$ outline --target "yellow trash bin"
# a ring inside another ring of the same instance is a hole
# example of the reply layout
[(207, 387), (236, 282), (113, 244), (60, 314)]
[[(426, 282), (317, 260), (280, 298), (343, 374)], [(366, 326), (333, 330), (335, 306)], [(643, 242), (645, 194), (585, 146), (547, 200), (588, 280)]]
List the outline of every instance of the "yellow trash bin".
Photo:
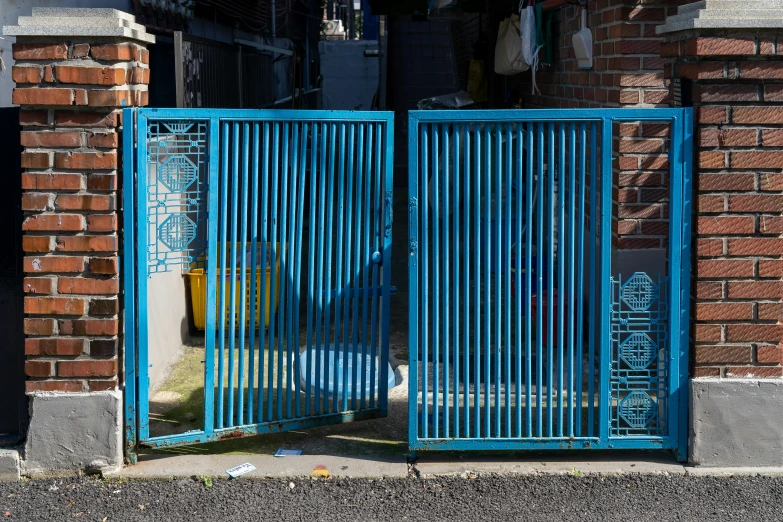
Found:
[[(255, 325), (260, 327), (261, 291), (261, 273), (265, 270), (265, 311), (264, 326), (268, 327), (271, 309), (277, 310), (279, 298), (280, 250), (281, 244), (277, 242), (277, 256), (275, 264), (275, 290), (274, 301), (270, 307), (271, 283), (271, 266), (257, 267), (255, 276), (256, 282)], [(206, 326), (206, 308), (207, 276), (203, 268), (189, 270), (187, 274), (190, 284), (191, 300), (195, 327), (203, 331)], [(241, 258), (237, 255), (237, 270), (227, 269), (225, 277), (221, 277), (221, 271), (217, 269), (216, 296), (216, 309), (220, 317), (220, 303), (221, 281), (233, 278), (239, 279), (239, 264)], [(250, 329), (251, 323), (250, 310), (251, 268), (246, 268), (245, 273), (246, 294), (244, 302), (245, 314), (245, 327)], [(236, 309), (234, 321), (236, 327), (239, 327), (239, 314), (242, 298), (240, 289), (241, 281), (237, 281), (236, 286)], [(226, 287), (225, 308), (223, 314), (226, 328), (230, 328), (230, 288)], [(245, 253), (251, 250), (253, 245), (249, 242), (241, 255), (248, 255), (246, 265), (250, 265), (250, 255)], [(271, 243), (267, 243), (269, 258), (273, 257)], [(261, 243), (257, 243), (256, 247), (260, 255)], [(257, 264), (263, 264), (264, 260), (258, 259)], [(227, 255), (231, 254), (229, 248)], [(221, 263), (218, 257), (218, 265)]]

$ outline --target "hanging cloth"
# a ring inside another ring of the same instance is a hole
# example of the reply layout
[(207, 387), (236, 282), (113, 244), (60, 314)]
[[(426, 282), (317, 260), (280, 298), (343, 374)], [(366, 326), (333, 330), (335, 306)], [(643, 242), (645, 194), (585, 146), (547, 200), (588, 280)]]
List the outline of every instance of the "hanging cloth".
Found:
[(536, 5), (536, 20), (543, 19), (543, 31), (538, 33), (541, 35), (540, 42), (543, 46), (539, 54), (539, 63), (546, 65), (553, 65), (553, 50), (554, 52), (552, 25), (555, 11), (550, 10), (543, 14), (543, 4), (541, 3)]
[(471, 59), (469, 66), (467, 86), (467, 91), (471, 99), (476, 103), (487, 102), (487, 79), (485, 73), (484, 61), (477, 59)]
[(538, 66), (538, 54), (541, 48), (538, 44), (536, 33), (536, 21), (534, 0), (529, 0), (528, 6), (524, 7), (524, 0), (519, 3), (520, 15), (520, 34), (522, 49), (522, 61), (531, 69), (532, 75), (532, 94), (540, 93), (537, 87), (535, 77), (535, 73)]

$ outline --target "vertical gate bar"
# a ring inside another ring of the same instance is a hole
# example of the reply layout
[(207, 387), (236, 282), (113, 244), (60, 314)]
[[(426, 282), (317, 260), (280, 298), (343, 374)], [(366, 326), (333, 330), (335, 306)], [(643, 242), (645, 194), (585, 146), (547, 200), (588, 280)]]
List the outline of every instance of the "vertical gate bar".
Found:
[(443, 229), (443, 308), (442, 312), (443, 326), (443, 356), (444, 362), (443, 367), (443, 437), (448, 438), (450, 417), (449, 404), (449, 375), (451, 371), (449, 335), (450, 331), (449, 288), (451, 284), (449, 270), (449, 266), (451, 255), (449, 248), (449, 215), (450, 211), (449, 188), (449, 161), (450, 157), (449, 136), (449, 127), (447, 123), (443, 123), (441, 129), (443, 140), (443, 178), (442, 182), (443, 188), (438, 195), (442, 194), (443, 200), (441, 212)]
[[(421, 175), (417, 178), (420, 182), (421, 196), (420, 208), (422, 208), (420, 238), (422, 295), (421, 306), (421, 326), (422, 331), (421, 352), (422, 369), (421, 386), (421, 393), (422, 409), (421, 418), (422, 438), (428, 438), (429, 434), (429, 360), (428, 334), (429, 328), (429, 317), (428, 313), (429, 307), (428, 255), (429, 249), (428, 241), (429, 231), (429, 221), (428, 176), (429, 156), (428, 152), (430, 123), (420, 123), (420, 130), (421, 135), (419, 139), (421, 159), (420, 168)], [(411, 380), (418, 376), (410, 376)], [(375, 280), (373, 271), (373, 286)]]
[[(354, 190), (353, 183), (355, 174), (354, 172), (356, 140), (356, 127), (353, 123), (350, 125), (351, 135), (348, 139), (348, 187), (345, 192), (348, 200), (348, 211), (345, 221), (345, 280), (343, 288), (344, 297), (343, 302), (343, 361), (348, 362), (352, 354), (350, 340), (350, 324), (348, 312), (351, 308), (353, 299), (351, 283), (353, 272), (353, 262), (356, 254), (353, 250), (353, 228), (353, 212)], [(348, 410), (348, 382), (356, 383), (356, 379), (350, 380), (356, 373), (356, 358), (353, 362), (353, 375), (349, 375), (348, 369), (351, 368), (351, 364), (345, 364), (343, 371), (343, 409)]]
[(600, 334), (599, 355), (600, 364), (599, 371), (600, 384), (599, 393), (599, 436), (602, 441), (607, 441), (609, 433), (611, 398), (609, 376), (611, 361), (611, 335), (609, 321), (610, 281), (611, 245), (612, 191), (612, 120), (606, 116), (602, 120), (601, 140), (601, 164), (600, 173), (601, 177), (600, 230), (600, 271), (599, 282), (600, 286), (599, 299), (599, 325), (598, 330)]
[(511, 251), (512, 247), (511, 230), (511, 199), (512, 187), (511, 183), (513, 159), (514, 155), (511, 140), (511, 123), (506, 123), (506, 178), (505, 182), (506, 188), (503, 192), (506, 204), (505, 213), (506, 223), (503, 246), (508, 245), (508, 252), (504, 261), (505, 266), (506, 312), (503, 317), (506, 324), (505, 339), (505, 355), (506, 353), (504, 386), (506, 392), (504, 405), (506, 417), (506, 437), (511, 437), (511, 327), (512, 320), (511, 309)]
[(337, 133), (337, 125), (333, 123), (330, 127), (329, 142), (330, 155), (329, 162), (328, 193), (326, 201), (328, 205), (326, 234), (325, 241), (327, 247), (326, 254), (326, 274), (322, 291), (325, 297), (324, 318), (324, 337), (323, 344), (326, 350), (325, 354), (323, 378), (324, 394), (324, 407), (328, 412), (332, 412), (332, 408), (329, 404), (330, 398), (329, 381), (328, 374), (332, 373), (333, 392), (336, 393), (336, 371), (337, 359), (331, 339), (331, 318), (332, 254), (334, 223), (333, 219), (334, 207), (335, 166), (338, 146)]
[[(409, 204), (409, 252), (408, 261), (409, 301), (408, 315), (409, 331), (408, 422), (408, 440), (410, 444), (419, 440), (419, 423), (418, 390), (420, 382), (418, 372), (419, 337), (420, 321), (420, 306), (419, 287), (423, 278), (419, 272), (418, 262), (419, 252), (418, 246), (419, 238), (418, 230), (419, 212), (418, 198), (420, 169), (424, 163), (419, 164), (419, 154), (425, 141), (421, 141), (421, 124), (411, 115), (409, 119), (408, 166)], [(369, 124), (367, 147), (367, 173), (365, 215), (365, 236), (364, 251), (369, 254), (369, 240), (370, 230), (367, 210), (370, 206), (371, 167), (370, 162), (372, 147), (372, 132), (373, 126)], [(367, 263), (365, 262), (363, 286), (365, 290), (363, 308), (363, 329), (362, 338), (363, 346), (367, 345), (367, 308), (368, 304)], [(361, 408), (364, 409), (365, 399), (366, 372), (363, 368)], [(371, 365), (376, 364), (373, 359)]]
[[(493, 195), (496, 203), (495, 210), (495, 218), (493, 223), (491, 205), (488, 213), (488, 219), (492, 226), (496, 241), (495, 260), (494, 294), (493, 298), (495, 306), (494, 341), (494, 389), (493, 393), (494, 401), (494, 437), (501, 437), (501, 377), (502, 373), (501, 358), (502, 341), (501, 332), (501, 317), (502, 297), (501, 288), (502, 272), (501, 259), (505, 250), (502, 238), (502, 221), (503, 217), (502, 208), (503, 157), (502, 150), (502, 124), (497, 124), (495, 131), (495, 183), (489, 199), (491, 204)], [(492, 186), (492, 178), (489, 185)]]
[(390, 302), (391, 270), (392, 226), (393, 182), (393, 172), (394, 168), (393, 149), (394, 138), (392, 121), (386, 120), (384, 124), (386, 131), (384, 135), (383, 152), (383, 185), (386, 193), (385, 202), (385, 227), (382, 255), (383, 278), (382, 304), (381, 309), (383, 313), (381, 324), (381, 347), (380, 360), (379, 405), (381, 415), (385, 416), (388, 412), (388, 369), (390, 314), (389, 310)]
[(360, 280), (361, 266), (369, 253), (361, 251), (362, 229), (362, 205), (363, 165), (364, 147), (365, 125), (361, 123), (358, 128), (359, 135), (356, 168), (356, 184), (355, 195), (356, 199), (355, 236), (354, 254), (352, 260), (353, 265), (352, 274), (353, 299), (352, 304), (352, 329), (351, 338), (353, 346), (353, 354), (352, 399), (352, 409), (358, 409), (357, 403), (359, 371), (360, 367), (363, 375), (365, 371), (366, 359), (361, 357), (361, 367), (358, 363), (358, 334), (359, 330), (358, 313), (360, 298)]
[[(278, 419), (283, 419), (283, 401), (285, 392), (284, 387), (284, 378), (286, 358), (283, 343), (286, 337), (285, 330), (286, 293), (287, 287), (286, 276), (290, 251), (287, 235), (288, 188), (289, 176), (289, 161), (290, 125), (289, 121), (283, 121), (283, 134), (281, 144), (281, 168), (280, 172), (281, 186), (281, 193), (279, 197), (281, 206), (279, 227), (281, 247), (279, 254), (280, 261), (278, 289), (280, 297), (278, 313), (278, 328), (276, 348), (277, 364), (276, 414)], [(278, 214), (273, 211), (273, 218), (277, 218)], [(276, 344), (270, 342), (270, 350)]]
[[(525, 294), (523, 304), (523, 308), (525, 315), (525, 395), (526, 425), (525, 432), (527, 437), (532, 437), (532, 428), (533, 424), (531, 407), (532, 379), (532, 329), (533, 325), (532, 308), (532, 279), (533, 225), (534, 211), (533, 186), (536, 181), (534, 170), (534, 153), (540, 149), (540, 142), (538, 148), (534, 148), (534, 123), (528, 122), (526, 132), (528, 148), (526, 158), (526, 174), (525, 215), (526, 219), (525, 250)], [(540, 167), (538, 167), (538, 185), (541, 185)], [(537, 254), (539, 260), (541, 255)], [(539, 208), (541, 204), (539, 199)]]
[(595, 364), (595, 346), (596, 336), (595, 313), (596, 305), (595, 301), (597, 297), (596, 290), (596, 275), (597, 271), (596, 260), (596, 251), (597, 229), (596, 224), (598, 216), (596, 195), (598, 178), (597, 173), (597, 126), (596, 122), (591, 122), (590, 133), (590, 167), (589, 178), (590, 188), (589, 221), (590, 230), (588, 234), (589, 246), (589, 264), (590, 270), (588, 275), (589, 295), (592, 301), (589, 307), (588, 331), (588, 366), (589, 370), (588, 391), (588, 437), (594, 436), (595, 386), (596, 369)]
[[(139, 324), (136, 320), (138, 303), (137, 298), (136, 285), (141, 276), (142, 257), (137, 256), (135, 250), (138, 245), (137, 231), (139, 216), (144, 214), (137, 213), (135, 193), (138, 188), (136, 179), (137, 167), (143, 172), (135, 144), (146, 139), (146, 130), (143, 134), (137, 124), (135, 128), (137, 109), (123, 109), (123, 118), (125, 130), (123, 137), (122, 203), (124, 214), (125, 236), (123, 237), (122, 266), (124, 296), (126, 300), (125, 350), (124, 354), (125, 382), (124, 406), (125, 422), (125, 454), (131, 463), (135, 463), (137, 459), (136, 455), (138, 410), (137, 392), (138, 360), (137, 331)], [(209, 122), (209, 167), (208, 176), (211, 176), (219, 160), (219, 147), (215, 138), (218, 134), (214, 128), (214, 121)], [(206, 410), (210, 415), (205, 415), (204, 426), (205, 431), (211, 430), (213, 404), (205, 399)], [(207, 354), (206, 373), (206, 384), (209, 384), (210, 358)], [(208, 204), (213, 204), (214, 197), (209, 197)], [(217, 221), (211, 219), (210, 224)], [(204, 394), (208, 394), (207, 387)]]
[(575, 325), (574, 310), (574, 302), (578, 297), (574, 289), (575, 225), (575, 210), (576, 202), (575, 197), (576, 183), (576, 137), (575, 124), (571, 122), (569, 128), (569, 160), (570, 168), (568, 193), (569, 197), (568, 216), (568, 243), (567, 292), (568, 300), (567, 304), (568, 320), (567, 330), (568, 334), (568, 385), (567, 389), (568, 405), (568, 436), (574, 437), (574, 371), (575, 367), (574, 352), (574, 329)]
[[(268, 183), (270, 175), (269, 170), (270, 126), (269, 122), (264, 122), (263, 131), (261, 179), (262, 188), (261, 205), (261, 261), (264, 265), (263, 275), (260, 282), (259, 325), (259, 366), (257, 387), (259, 392), (257, 418), (259, 422), (271, 419), (270, 413), (271, 409), (267, 406), (265, 418), (264, 411), (265, 393), (271, 397), (271, 388), (267, 388), (264, 379), (265, 375), (266, 325), (266, 317), (275, 300), (270, 299), (267, 305), (267, 283), (266, 270), (273, 271), (275, 262), (274, 250), (268, 268), (266, 263), (267, 243), (269, 238), (268, 227)], [(273, 367), (268, 366), (269, 372)]]
[[(346, 125), (342, 124), (341, 131), (340, 160), (340, 168), (338, 186), (338, 200), (339, 214), (337, 232), (337, 243), (339, 247), (337, 251), (335, 286), (336, 295), (335, 302), (335, 321), (334, 328), (336, 368), (338, 372), (335, 378), (335, 403), (336, 411), (347, 409), (345, 405), (348, 367), (347, 353), (341, 328), (342, 310), (341, 306), (347, 299), (345, 292), (345, 284), (343, 272), (343, 259), (347, 263), (351, 253), (345, 251), (345, 245), (351, 241), (345, 242), (346, 229), (345, 225), (346, 219), (346, 198), (350, 206), (350, 196), (346, 194), (345, 182), (347, 177), (349, 186), (352, 182), (352, 171), (346, 174), (346, 155), (348, 161), (347, 170), (351, 170), (353, 155), (353, 134), (354, 126), (351, 122), (348, 127), (350, 132), (347, 144), (345, 140), (346, 132)], [(346, 154), (346, 145), (350, 148), (350, 152)], [(350, 222), (350, 214), (347, 221)], [(345, 272), (349, 271), (345, 266)], [(339, 363), (342, 358), (342, 365)]]
[(230, 221), (231, 225), (231, 235), (229, 248), (230, 256), (230, 263), (225, 281), (230, 290), (229, 316), (228, 388), (227, 409), (227, 426), (235, 425), (234, 409), (235, 389), (235, 369), (236, 329), (236, 311), (237, 286), (236, 282), (237, 268), (238, 227), (239, 183), (239, 123), (235, 121), (232, 125), (232, 160)]
[(578, 210), (574, 209), (577, 221), (577, 277), (575, 294), (577, 301), (576, 318), (577, 322), (576, 335), (576, 391), (577, 395), (576, 436), (582, 436), (583, 384), (584, 328), (583, 322), (584, 290), (584, 241), (585, 223), (586, 157), (585, 153), (587, 144), (586, 123), (581, 121), (580, 126), (579, 151), (579, 195), (577, 199)]
[(147, 221), (149, 213), (148, 202), (148, 186), (149, 182), (148, 169), (148, 145), (147, 118), (142, 114), (137, 114), (138, 137), (139, 136), (137, 152), (138, 166), (136, 193), (137, 240), (138, 288), (138, 325), (137, 382), (138, 413), (137, 420), (138, 439), (143, 440), (149, 437), (149, 351), (148, 312), (148, 296), (147, 292), (149, 272), (148, 234), (149, 230)]
[(432, 124), (432, 189), (433, 195), (432, 200), (433, 218), (433, 386), (433, 408), (433, 438), (439, 438), (439, 391), (440, 355), (439, 351), (440, 331), (439, 320), (441, 312), (439, 303), (440, 291), (440, 239), (439, 235), (440, 221), (440, 208), (441, 195), (439, 179), (439, 140), (440, 130), (438, 124)]
[(491, 408), (490, 377), (491, 355), (490, 348), (491, 322), (490, 307), (491, 301), (490, 280), (491, 224), (492, 164), (490, 125), (486, 124), (484, 128), (485, 163), (482, 175), (482, 180), (486, 185), (486, 190), (484, 210), (487, 213), (483, 216), (484, 224), (484, 264), (483, 296), (484, 312), (484, 355), (483, 359), (484, 377), (484, 428), (485, 438), (491, 437), (490, 422)]
[(523, 144), (523, 130), (524, 124), (521, 120), (516, 127), (516, 141), (517, 145), (516, 164), (516, 206), (515, 210), (516, 218), (515, 243), (517, 248), (516, 253), (514, 298), (515, 338), (515, 412), (516, 418), (515, 432), (517, 438), (522, 438), (522, 397), (521, 393), (522, 371), (522, 315), (523, 309), (520, 305), (523, 299), (521, 282), (523, 276), (521, 260), (522, 254), (523, 215), (521, 190), (524, 185), (523, 174), (524, 149)]
[(461, 125), (455, 123), (453, 128), (454, 140), (454, 245), (454, 297), (453, 301), (454, 347), (454, 355), (453, 364), (454, 368), (452, 406), (454, 413), (454, 438), (460, 438), (460, 405), (459, 401), (460, 379), (460, 350), (459, 335), (460, 293), (461, 287), (459, 257), (460, 251), (460, 238), (459, 234), (460, 228), (460, 193), (459, 189), (460, 181), (460, 139)]
[(503, 193), (505, 201), (505, 238), (503, 242), (504, 247), (508, 244), (508, 252), (504, 259), (505, 269), (505, 311), (504, 315), (505, 329), (505, 371), (504, 376), (505, 398), (504, 406), (505, 412), (506, 437), (511, 437), (511, 413), (512, 409), (511, 402), (511, 326), (512, 322), (511, 307), (511, 266), (512, 232), (511, 205), (513, 153), (511, 123), (506, 123), (506, 148), (505, 189)]
[[(345, 158), (346, 128), (345, 124), (341, 122), (340, 127), (338, 178), (337, 206), (338, 205), (337, 243), (335, 266), (335, 278), (334, 282), (335, 298), (334, 342), (331, 346), (333, 353), (333, 370), (332, 411), (337, 413), (340, 409), (339, 402), (339, 396), (341, 377), (339, 370), (340, 354), (340, 340), (339, 335), (341, 291), (338, 287), (342, 281), (342, 250), (343, 240), (344, 204)], [(326, 323), (325, 328), (332, 328), (331, 323)], [(332, 289), (330, 280), (329, 294)]]
[[(262, 277), (265, 276), (265, 268), (260, 270), (258, 264), (258, 183), (259, 131), (259, 123), (254, 121), (252, 136), (253, 136), (252, 155), (251, 223), (250, 239), (251, 249), (250, 284), (249, 302), (250, 306), (249, 315), (250, 319), (249, 336), (248, 400), (248, 423), (253, 425), (255, 418), (255, 398), (254, 394), (255, 360), (255, 339), (257, 329), (263, 336), (263, 330), (261, 326), (263, 318), (256, 322), (258, 292), (257, 273), (261, 273)], [(259, 364), (261, 358), (259, 354)]]
[[(557, 249), (556, 253), (557, 271), (557, 292), (556, 329), (555, 333), (557, 341), (557, 407), (556, 432), (558, 436), (563, 436), (563, 421), (564, 369), (564, 324), (565, 272), (566, 258), (565, 239), (566, 233), (565, 228), (566, 196), (565, 192), (566, 164), (566, 143), (565, 124), (561, 122), (558, 126), (559, 134), (559, 154), (558, 185), (556, 197), (557, 231)], [(550, 291), (548, 296), (550, 314), (554, 307), (555, 294)], [(553, 343), (555, 338), (550, 338)]]
[(310, 203), (308, 221), (308, 265), (307, 288), (307, 327), (305, 361), (305, 406), (304, 415), (311, 416), (312, 388), (314, 356), (313, 335), (313, 310), (315, 303), (316, 289), (315, 285), (316, 243), (316, 223), (318, 178), (317, 174), (318, 144), (318, 123), (314, 121), (312, 125), (311, 139), (310, 174), (308, 179), (310, 184)]
[(238, 355), (239, 361), (238, 376), (237, 425), (244, 425), (244, 391), (245, 351), (245, 337), (246, 303), (248, 298), (247, 291), (247, 257), (245, 252), (247, 247), (248, 222), (249, 186), (249, 124), (245, 121), (242, 132), (242, 162), (241, 166), (242, 172), (242, 192), (240, 238), (241, 251), (240, 266), (239, 272), (241, 280), (240, 284), (239, 333)]
[(543, 342), (544, 334), (543, 321), (544, 303), (542, 298), (543, 294), (543, 271), (544, 245), (543, 241), (544, 233), (544, 207), (546, 203), (544, 188), (546, 181), (545, 176), (551, 175), (552, 164), (544, 170), (544, 123), (537, 123), (538, 139), (536, 167), (538, 176), (538, 202), (536, 244), (536, 256), (537, 260), (536, 275), (537, 289), (536, 320), (536, 433), (538, 437), (543, 437), (543, 404), (542, 389), (544, 384), (543, 369)]
[[(680, 288), (683, 236), (683, 197), (684, 163), (682, 155), (683, 143), (683, 121), (681, 116), (670, 119), (670, 146), (668, 151), (669, 177), (672, 181), (670, 190), (669, 239), (668, 251), (669, 255), (667, 318), (669, 342), (669, 353), (665, 363), (668, 369), (666, 388), (668, 392), (667, 400), (668, 436), (673, 440), (678, 442), (679, 423), (683, 420), (679, 418), (679, 406), (673, 398), (673, 390), (679, 390), (678, 396), (683, 392), (680, 388), (680, 371), (679, 366), (681, 333), (679, 324), (682, 304)], [(680, 460), (685, 456), (676, 454), (680, 451), (677, 443), (675, 454)]]
[(461, 132), (464, 132), (464, 142), (463, 146), (464, 152), (464, 207), (465, 223), (463, 229), (463, 245), (462, 249), (464, 266), (463, 287), (463, 293), (464, 297), (463, 306), (464, 345), (463, 350), (463, 392), (464, 414), (464, 438), (470, 438), (470, 401), (471, 397), (470, 388), (470, 289), (470, 212), (471, 208), (470, 197), (470, 155), (471, 151), (470, 140), (470, 125), (460, 126)]
[[(554, 268), (555, 256), (555, 233), (550, 232), (548, 244), (548, 266), (547, 275), (548, 283), (546, 296), (547, 318), (547, 337), (548, 342), (547, 359), (547, 433), (549, 437), (553, 436), (553, 416), (554, 400), (552, 388), (553, 384), (553, 374), (555, 370), (554, 357), (554, 346), (555, 342), (554, 331), (554, 288), (555, 272)], [(548, 151), (548, 169), (549, 173), (548, 196), (548, 223), (551, 231), (555, 230), (555, 209), (558, 200), (555, 191), (555, 180), (558, 166), (555, 162), (555, 127), (551, 122), (548, 127), (549, 144)], [(556, 232), (559, 237), (561, 229)]]
[[(295, 200), (298, 208), (296, 222), (296, 252), (293, 282), (294, 296), (294, 317), (292, 322), (293, 336), (293, 341), (292, 345), (294, 361), (294, 374), (292, 378), (294, 385), (290, 391), (294, 396), (296, 417), (301, 417), (302, 413), (301, 406), (300, 377), (301, 373), (300, 348), (300, 321), (299, 321), (301, 290), (302, 239), (304, 223), (303, 219), (305, 200), (304, 194), (306, 174), (307, 152), (307, 138), (310, 127), (305, 121), (302, 125), (299, 156), (299, 167), (297, 179), (297, 196)], [(306, 398), (309, 405), (309, 397)]]
[(684, 108), (681, 122), (682, 128), (681, 136), (682, 144), (681, 152), (682, 162), (682, 216), (681, 231), (682, 237), (680, 254), (681, 258), (681, 269), (679, 290), (681, 294), (680, 313), (679, 322), (676, 326), (680, 333), (680, 344), (678, 358), (676, 362), (677, 373), (678, 407), (673, 411), (679, 420), (679, 430), (672, 433), (679, 439), (675, 456), (679, 460), (687, 460), (688, 428), (688, 401), (685, 395), (688, 383), (690, 289), (692, 225), (692, 182), (693, 108)]
[[(125, 235), (123, 239), (122, 259), (123, 289), (126, 305), (125, 351), (123, 358), (125, 373), (125, 391), (123, 404), (125, 417), (125, 454), (131, 463), (136, 463), (137, 427), (137, 383), (138, 369), (136, 336), (138, 325), (136, 318), (138, 304), (136, 298), (136, 285), (141, 275), (141, 263), (136, 263), (142, 259), (136, 255), (137, 239), (138, 214), (135, 207), (135, 193), (137, 186), (135, 178), (137, 165), (142, 163), (137, 156), (136, 141), (146, 140), (146, 131), (143, 135), (137, 125), (134, 129), (137, 113), (136, 109), (123, 109), (123, 118), (125, 129), (123, 140), (122, 202), (124, 214)], [(215, 139), (214, 121), (209, 122), (209, 177), (219, 161), (219, 148)], [(204, 421), (204, 431), (211, 430), (213, 404), (205, 399), (206, 414)], [(206, 349), (206, 386), (209, 382), (209, 348)], [(209, 197), (208, 204), (212, 204), (214, 197)], [(210, 394), (205, 386), (205, 397)]]
[(219, 308), (219, 335), (218, 339), (219, 345), (218, 372), (217, 427), (224, 428), (224, 385), (225, 381), (224, 372), (226, 325), (227, 318), (226, 311), (226, 276), (228, 237), (228, 192), (229, 170), (229, 147), (230, 143), (229, 126), (226, 121), (222, 126), (223, 136), (221, 143), (222, 150), (221, 181), (220, 199), (221, 203), (221, 217), (220, 256), (220, 270), (217, 275), (220, 282), (219, 287), (220, 291)]
[(325, 218), (327, 214), (326, 186), (330, 177), (327, 171), (327, 157), (333, 150), (331, 146), (332, 139), (326, 123), (322, 123), (321, 128), (321, 136), (319, 188), (318, 202), (320, 202), (318, 217), (318, 246), (317, 255), (318, 262), (315, 295), (316, 302), (315, 309), (315, 414), (322, 414), (324, 407), (322, 393), (322, 384), (328, 371), (328, 355), (326, 363), (322, 363), (322, 333), (321, 324), (324, 305), (324, 287), (323, 283), (326, 239)]
[[(279, 269), (282, 253), (277, 241), (278, 217), (278, 193), (280, 133), (280, 123), (276, 121), (273, 125), (272, 164), (271, 174), (272, 184), (270, 197), (271, 201), (271, 209), (269, 213), (270, 233), (270, 240), (272, 252), (271, 259), (269, 316), (268, 329), (268, 361), (267, 408), (268, 420), (280, 419), (279, 413), (275, 417), (274, 404), (275, 391), (274, 387), (275, 355), (276, 350), (275, 335), (275, 315), (277, 307), (274, 302), (278, 299), (278, 285)], [(275, 301), (271, 301), (273, 295)]]
[(481, 131), (480, 124), (476, 123), (474, 127), (474, 191), (475, 198), (472, 207), (474, 211), (474, 277), (473, 281), (474, 291), (474, 306), (473, 310), (474, 326), (473, 391), (474, 411), (474, 438), (479, 438), (481, 433), (481, 381), (480, 377), (481, 343), (481, 300), (482, 296), (481, 287), (481, 264), (482, 260), (481, 251), (482, 244), (481, 237), (481, 187), (483, 172), (481, 161)]
[(279, 313), (286, 330), (280, 329), (280, 340), (284, 340), (286, 360), (285, 369), (285, 385), (284, 389), (286, 418), (292, 418), (293, 386), (294, 382), (293, 369), (293, 349), (292, 345), (293, 331), (293, 311), (295, 303), (294, 296), (294, 281), (295, 259), (299, 256), (295, 241), (296, 231), (297, 185), (298, 181), (300, 126), (299, 122), (293, 122), (291, 129), (292, 145), (286, 157), (290, 156), (290, 167), (285, 171), (290, 183), (290, 190), (288, 214), (286, 220), (287, 234), (283, 235), (287, 244), (285, 273), (284, 302), (289, 304)]
[[(370, 238), (372, 234), (370, 212), (371, 202), (372, 170), (373, 124), (368, 124), (367, 129), (365, 174), (366, 178), (364, 189), (364, 226), (363, 243), (362, 274), (363, 278), (362, 285), (364, 291), (362, 307), (362, 331), (361, 335), (362, 345), (362, 361), (368, 361), (368, 321), (369, 293), (376, 291), (369, 286), (368, 277), (371, 267), (371, 261)], [(367, 372), (363, 367), (362, 372), (361, 402), (359, 407), (365, 410), (367, 402)], [(412, 343), (409, 347), (418, 350), (418, 344)], [(415, 272), (411, 272), (410, 278), (418, 277)], [(418, 152), (412, 158), (418, 159)], [(411, 382), (416, 381), (415, 377), (411, 377)], [(415, 401), (416, 393), (411, 396)], [(370, 361), (373, 366), (375, 361)], [(417, 374), (411, 372), (412, 376)]]
[[(339, 282), (340, 286), (339, 290), (342, 295), (343, 308), (342, 343), (343, 357), (342, 394), (341, 401), (343, 410), (349, 409), (348, 402), (349, 365), (350, 347), (348, 336), (349, 321), (348, 312), (350, 308), (351, 292), (350, 284), (352, 257), (352, 227), (353, 193), (355, 134), (355, 126), (352, 122), (349, 126), (350, 132), (348, 143), (347, 166), (347, 187), (344, 193), (344, 200), (347, 200), (347, 211), (344, 223), (344, 242), (339, 243), (344, 251), (344, 279)], [(335, 336), (339, 336), (338, 326), (336, 326)]]
[[(374, 238), (376, 250), (381, 250), (381, 227), (382, 211), (381, 207), (382, 189), (381, 177), (382, 167), (382, 145), (385, 134), (384, 127), (381, 123), (376, 123), (375, 172), (375, 181), (374, 230)], [(370, 367), (370, 408), (374, 408), (376, 404), (376, 366), (375, 362), (377, 353), (377, 329), (380, 330), (378, 314), (378, 297), (377, 292), (373, 292), (371, 309), (372, 319), (371, 329), (372, 353), (371, 359), (373, 363)], [(373, 288), (381, 284), (383, 275), (379, 268), (377, 263), (373, 263), (372, 284)]]

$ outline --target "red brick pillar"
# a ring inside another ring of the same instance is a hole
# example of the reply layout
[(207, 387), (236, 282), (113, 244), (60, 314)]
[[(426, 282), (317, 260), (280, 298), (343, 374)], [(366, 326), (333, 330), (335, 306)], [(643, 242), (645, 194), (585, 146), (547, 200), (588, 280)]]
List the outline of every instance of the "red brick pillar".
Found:
[[(147, 44), (155, 40), (128, 15), (111, 9), (36, 9), (21, 25), (3, 28), (6, 35), (17, 36), (13, 49), (13, 102), (20, 105), (22, 156), (24, 278), (24, 319), (27, 389), (33, 403), (26, 450), (28, 470), (89, 467), (96, 458), (99, 467), (116, 466), (122, 457), (121, 432), (118, 445), (115, 427), (122, 425), (122, 396), (117, 391), (121, 370), (121, 307), (118, 251), (120, 247), (119, 187), (121, 158), (122, 107), (147, 105), (149, 73)], [(73, 455), (56, 457), (48, 449), (43, 415), (36, 415), (36, 407), (44, 411), (47, 403), (52, 410), (45, 415), (56, 424), (59, 409), (83, 410), (85, 416), (110, 412), (105, 431), (88, 423), (75, 425), (56, 436), (75, 439)], [(82, 442), (89, 433), (106, 435), (109, 440)], [(89, 401), (57, 403), (51, 398), (61, 396), (72, 402), (80, 395)], [(98, 406), (90, 402), (90, 394), (101, 398)], [(39, 397), (39, 392), (66, 392)], [(53, 25), (51, 20), (59, 18), (67, 23)]]
[(12, 100), (21, 106), (23, 186), (25, 297), (26, 369), (28, 391), (91, 391), (117, 388), (118, 382), (119, 291), (118, 262), (118, 182), (121, 106), (147, 105), (148, 51), (137, 42), (110, 43), (87, 39), (40, 42), (40, 38), (19, 38), (13, 49), (13, 79), (17, 84)]
[(686, 99), (690, 92), (695, 110), (695, 201), (694, 326), (693, 375), (697, 377), (744, 377), (765, 378), (782, 376), (783, 306), (783, 162), (783, 37), (776, 37), (781, 32), (749, 28), (720, 32), (708, 29), (672, 32), (662, 48), (662, 55), (670, 58), (667, 74)]

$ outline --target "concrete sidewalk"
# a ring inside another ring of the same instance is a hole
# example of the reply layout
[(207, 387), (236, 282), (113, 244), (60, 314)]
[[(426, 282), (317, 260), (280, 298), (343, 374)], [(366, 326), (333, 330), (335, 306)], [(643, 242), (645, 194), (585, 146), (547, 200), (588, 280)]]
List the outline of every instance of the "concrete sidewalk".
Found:
[(461, 458), (457, 456), (432, 454), (422, 455), (415, 464), (409, 466), (404, 457), (379, 458), (375, 457), (321, 455), (307, 455), (280, 458), (267, 455), (141, 455), (137, 464), (126, 467), (111, 476), (139, 479), (204, 476), (218, 477), (226, 476), (226, 470), (248, 461), (258, 469), (245, 476), (259, 478), (289, 478), (317, 476), (327, 472), (330, 476), (352, 478), (387, 478), (450, 476), (469, 476), (489, 474), (515, 475), (564, 474), (577, 476), (586, 475), (660, 474), (677, 475), (783, 475), (783, 468), (695, 468), (676, 462), (671, 455), (661, 452), (651, 453), (621, 452), (611, 453), (556, 455), (540, 454), (522, 457), (514, 455)]

